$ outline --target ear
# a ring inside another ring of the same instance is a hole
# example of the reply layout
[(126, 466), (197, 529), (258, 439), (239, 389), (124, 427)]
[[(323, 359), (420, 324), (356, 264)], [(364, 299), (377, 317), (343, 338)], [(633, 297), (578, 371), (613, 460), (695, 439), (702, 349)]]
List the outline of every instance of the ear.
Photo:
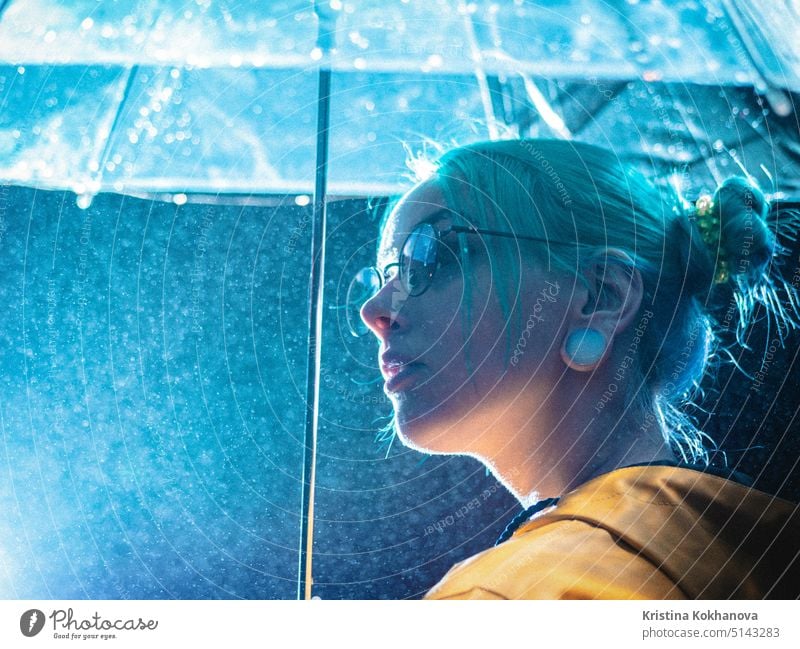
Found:
[(571, 302), (566, 315), (568, 319), (566, 333), (561, 348), (562, 359), (567, 366), (578, 371), (592, 371), (601, 365), (608, 357), (618, 336), (629, 327), (639, 310), (643, 297), (643, 283), (640, 273), (629, 254), (617, 248), (605, 248), (589, 258), (580, 270)]

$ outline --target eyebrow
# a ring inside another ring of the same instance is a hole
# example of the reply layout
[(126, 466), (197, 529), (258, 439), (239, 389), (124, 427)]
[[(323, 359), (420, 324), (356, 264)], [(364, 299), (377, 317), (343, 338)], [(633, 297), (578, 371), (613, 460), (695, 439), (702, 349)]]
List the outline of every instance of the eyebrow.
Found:
[(428, 223), (432, 224), (444, 218), (449, 216), (454, 217), (460, 216), (454, 211), (449, 208), (441, 208), (429, 215), (418, 224)]

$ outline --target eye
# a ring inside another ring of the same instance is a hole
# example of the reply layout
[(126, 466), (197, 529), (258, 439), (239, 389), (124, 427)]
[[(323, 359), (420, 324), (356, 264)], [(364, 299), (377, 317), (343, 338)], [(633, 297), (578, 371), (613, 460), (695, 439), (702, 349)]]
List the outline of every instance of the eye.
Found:
[(461, 246), (462, 242), (457, 234), (452, 233), (442, 239), (441, 247), (440, 262), (443, 266), (462, 263), (462, 254), (466, 253), (470, 255), (474, 253), (471, 243), (468, 238), (464, 243), (465, 247), (462, 251)]

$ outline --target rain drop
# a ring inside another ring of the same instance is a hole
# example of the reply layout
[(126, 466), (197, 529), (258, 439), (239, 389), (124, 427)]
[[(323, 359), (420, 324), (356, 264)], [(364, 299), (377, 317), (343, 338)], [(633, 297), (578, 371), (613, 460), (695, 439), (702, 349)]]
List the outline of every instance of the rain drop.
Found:
[(76, 199), (76, 203), (77, 207), (83, 210), (88, 209), (91, 205), (93, 200), (93, 196), (89, 194), (79, 194)]
[(434, 55), (429, 56), (427, 60), (427, 65), (434, 68), (439, 67), (443, 64), (443, 59), (441, 55), (437, 54), (432, 54)]

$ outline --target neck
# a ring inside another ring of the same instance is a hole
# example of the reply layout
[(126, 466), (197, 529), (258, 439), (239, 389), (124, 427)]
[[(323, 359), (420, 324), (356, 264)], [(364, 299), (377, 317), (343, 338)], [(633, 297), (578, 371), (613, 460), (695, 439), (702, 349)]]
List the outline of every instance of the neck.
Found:
[[(655, 418), (650, 412), (623, 412), (619, 409), (604, 409), (590, 417), (580, 416), (577, 408), (551, 408), (550, 412), (568, 412), (559, 421), (549, 421), (546, 415), (531, 417), (525, 422), (508, 422), (493, 428), (501, 434), (505, 431), (506, 435), (485, 452), (477, 454), (490, 468), (498, 479), (527, 507), (541, 498), (559, 496), (600, 475), (628, 465), (658, 461), (675, 461), (675, 456), (663, 439)], [(510, 430), (517, 431), (513, 436), (507, 436)]]

